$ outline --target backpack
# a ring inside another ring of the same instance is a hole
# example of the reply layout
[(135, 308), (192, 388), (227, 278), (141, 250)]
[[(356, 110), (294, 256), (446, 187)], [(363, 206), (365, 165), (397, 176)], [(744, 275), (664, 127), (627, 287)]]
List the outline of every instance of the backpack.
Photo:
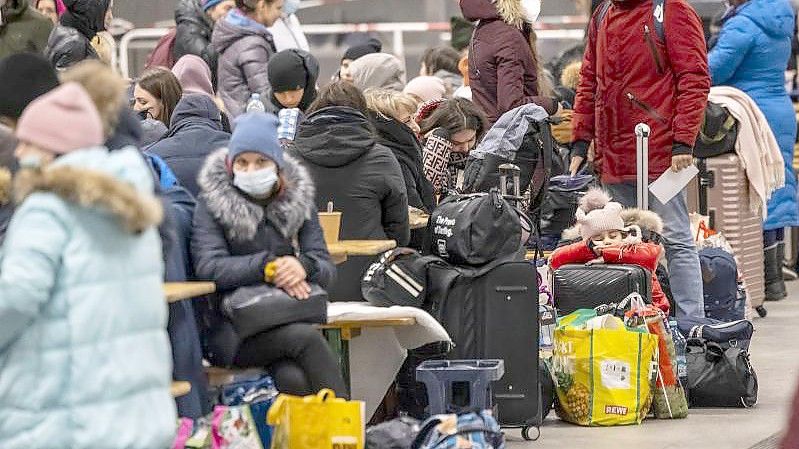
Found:
[[(653, 0), (653, 18), (656, 35), (663, 42), (665, 42), (665, 4), (666, 0)], [(598, 7), (598, 11), (595, 16), (593, 24), (596, 30), (604, 19), (611, 5), (611, 0), (605, 0), (602, 5)]]
[(705, 158), (717, 156), (735, 151), (735, 145), (738, 135), (738, 122), (727, 109), (716, 103), (708, 102), (704, 117), (694, 149), (694, 156), (700, 158)]
[[(483, 411), (451, 415), (437, 415), (430, 418), (423, 424), (410, 449), (456, 449), (466, 447), (473, 449), (505, 449), (504, 437), (496, 420), (489, 411)], [(454, 428), (454, 432), (449, 430)]]
[(361, 282), (362, 297), (373, 305), (378, 307), (407, 306), (421, 308), (425, 302), (427, 295), (427, 266), (433, 263), (445, 263), (437, 256), (423, 256), (418, 252), (409, 248), (398, 248), (385, 252), (379, 260), (371, 265), (367, 270)]
[(171, 28), (169, 32), (160, 39), (155, 47), (148, 57), (145, 66), (146, 70), (152, 67), (163, 67), (171, 69), (176, 63), (173, 53), (176, 37), (176, 28)]
[(703, 285), (705, 312), (706, 317), (726, 322), (744, 319), (744, 311), (737, 308), (739, 296), (737, 277), (738, 273), (737, 265), (733, 255), (720, 248), (706, 248), (699, 251), (699, 256)]

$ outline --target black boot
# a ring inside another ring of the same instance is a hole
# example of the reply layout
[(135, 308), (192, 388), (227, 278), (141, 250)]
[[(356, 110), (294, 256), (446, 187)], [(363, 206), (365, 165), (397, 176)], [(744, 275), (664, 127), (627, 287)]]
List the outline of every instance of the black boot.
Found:
[(788, 268), (788, 264), (785, 258), (785, 243), (786, 242), (782, 241), (778, 243), (777, 252), (777, 256), (778, 260), (782, 265), (782, 269), (783, 277), (784, 281), (788, 282), (792, 281), (797, 280), (798, 276), (796, 272), (793, 267)]
[(765, 300), (770, 301), (778, 301), (787, 297), (787, 293), (782, 273), (782, 258), (778, 256), (781, 247), (784, 253), (784, 246), (777, 244), (764, 250), (765, 274)]

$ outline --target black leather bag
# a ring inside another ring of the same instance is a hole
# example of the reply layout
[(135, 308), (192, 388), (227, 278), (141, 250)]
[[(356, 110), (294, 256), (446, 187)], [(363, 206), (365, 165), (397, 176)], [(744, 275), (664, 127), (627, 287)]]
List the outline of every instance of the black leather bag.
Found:
[(270, 285), (263, 285), (248, 287), (241, 287), (223, 299), (221, 308), (223, 313), (232, 324), (239, 338), (244, 339), (286, 324), (297, 323), (323, 324), (327, 322), (327, 313), (328, 297), (326, 291), (320, 287), (312, 284), (310, 296), (307, 300), (297, 300), (281, 289)]
[(716, 343), (695, 339), (689, 339), (686, 357), (688, 370), (688, 384), (690, 403), (691, 407), (752, 407), (757, 403), (758, 383), (756, 373), (751, 365), (748, 352), (741, 347), (729, 347), (725, 348)]
[(431, 241), (430, 246), (431, 253), (453, 264), (476, 266), (484, 265), (522, 252), (522, 231), (520, 213), (494, 189), (489, 193), (479, 193), (464, 195), (451, 195), (444, 199), (431, 215), (429, 227)]
[(704, 118), (694, 149), (694, 156), (700, 158), (707, 158), (717, 156), (735, 151), (735, 145), (738, 135), (738, 121), (730, 114), (726, 108), (718, 104), (709, 102), (706, 109)]

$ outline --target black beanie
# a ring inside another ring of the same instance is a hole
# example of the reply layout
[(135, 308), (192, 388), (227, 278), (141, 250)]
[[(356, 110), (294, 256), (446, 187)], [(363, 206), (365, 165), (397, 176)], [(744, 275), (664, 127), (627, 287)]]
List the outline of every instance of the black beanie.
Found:
[(345, 53), (342, 60), (348, 59), (353, 61), (358, 59), (363, 56), (374, 53), (380, 53), (382, 50), (382, 44), (377, 38), (371, 38), (363, 44), (355, 46), (350, 47)]
[(267, 68), (268, 79), (272, 88), (273, 92), (283, 92), (306, 87), (308, 75), (306, 69), (302, 56), (296, 52), (291, 50), (284, 50), (274, 55), (269, 61)]
[(0, 115), (18, 119), (29, 103), (58, 86), (59, 82), (56, 74), (49, 61), (42, 56), (31, 53), (20, 53), (8, 56), (0, 61)]

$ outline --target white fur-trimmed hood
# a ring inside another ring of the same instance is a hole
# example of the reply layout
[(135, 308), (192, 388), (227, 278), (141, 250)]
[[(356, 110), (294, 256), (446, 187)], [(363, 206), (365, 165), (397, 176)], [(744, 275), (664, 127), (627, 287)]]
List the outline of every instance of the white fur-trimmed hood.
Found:
[(259, 224), (265, 219), (272, 223), (284, 238), (293, 238), (305, 222), (316, 212), (315, 187), (307, 169), (291, 156), (284, 154), (284, 164), (280, 171), (281, 177), (286, 183), (279, 194), (265, 206), (255, 203), (233, 185), (232, 176), (228, 170), (227, 162), (228, 148), (223, 148), (209, 155), (199, 175), (200, 198), (204, 200), (212, 216), (224, 227), (226, 236), (232, 240), (245, 241), (255, 238)]

